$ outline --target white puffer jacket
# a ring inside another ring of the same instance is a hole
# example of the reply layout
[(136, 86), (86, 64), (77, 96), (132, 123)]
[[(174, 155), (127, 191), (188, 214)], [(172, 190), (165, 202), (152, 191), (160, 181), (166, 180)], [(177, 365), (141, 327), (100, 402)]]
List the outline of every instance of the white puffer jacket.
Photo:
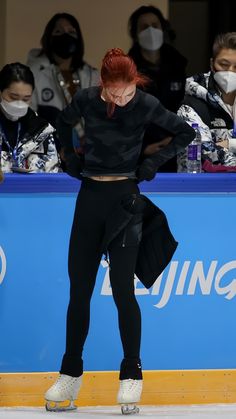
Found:
[[(55, 130), (52, 126), (35, 114), (36, 113), (29, 108), (27, 115), (21, 119), (24, 133), (19, 139), (17, 146), (15, 148), (16, 160), (13, 164), (12, 153), (5, 141), (6, 135), (2, 125), (4, 116), (1, 116), (0, 131), (0, 165), (3, 172), (7, 173), (15, 171), (24, 172), (47, 172), (56, 173), (61, 171), (59, 157), (56, 148), (53, 135)], [(19, 123), (16, 121), (12, 123)]]

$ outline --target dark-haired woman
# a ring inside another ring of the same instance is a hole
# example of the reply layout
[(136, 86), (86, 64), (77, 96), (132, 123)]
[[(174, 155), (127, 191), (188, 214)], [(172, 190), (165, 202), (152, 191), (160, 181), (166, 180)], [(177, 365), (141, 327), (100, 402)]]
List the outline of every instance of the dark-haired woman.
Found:
[[(159, 99), (163, 106), (173, 112), (177, 112), (181, 101), (184, 96), (187, 60), (170, 44), (175, 35), (174, 31), (171, 29), (169, 21), (165, 19), (161, 11), (154, 6), (141, 6), (133, 12), (129, 19), (128, 26), (130, 36), (132, 40), (132, 46), (128, 53), (136, 63), (138, 71), (147, 76), (150, 81), (144, 90)], [(159, 131), (159, 139), (151, 125), (145, 133), (144, 147), (156, 142), (156, 148), (164, 146), (168, 141), (169, 133), (164, 131)], [(160, 171), (169, 172), (177, 172), (176, 158), (173, 158), (161, 167)], [(149, 150), (156, 149), (153, 145)]]
[(34, 78), (30, 68), (20, 63), (12, 63), (4, 66), (0, 72), (0, 167), (2, 172), (59, 172), (59, 160), (53, 136), (55, 130), (47, 121), (36, 115), (34, 111), (30, 108), (31, 99), (34, 88)]
[[(117, 399), (120, 404), (125, 405), (137, 403), (141, 397), (142, 387), (142, 370), (140, 357), (141, 323), (140, 310), (134, 294), (134, 274), (136, 270), (139, 248), (142, 242), (142, 227), (143, 215), (148, 207), (154, 207), (140, 196), (137, 182), (153, 179), (159, 166), (184, 148), (194, 138), (194, 132), (191, 127), (174, 114), (166, 110), (156, 98), (138, 89), (146, 83), (146, 78), (139, 74), (133, 60), (119, 49), (114, 49), (107, 52), (103, 60), (101, 70), (101, 86), (81, 90), (74, 97), (71, 104), (59, 115), (58, 131), (66, 153), (69, 172), (73, 175), (82, 178), (82, 182), (76, 205), (70, 241), (69, 255), (70, 299), (67, 316), (67, 326), (66, 349), (63, 359), (58, 380), (46, 393), (45, 398), (50, 402), (72, 401), (76, 399), (81, 383), (83, 371), (82, 352), (89, 328), (90, 302), (95, 284), (96, 276), (103, 252), (109, 255), (110, 279), (113, 297), (118, 311), (119, 328), (124, 356), (120, 368), (120, 387)], [(155, 153), (138, 166), (145, 128), (151, 122), (155, 124), (157, 132), (159, 127), (168, 128), (172, 135), (172, 140), (163, 153)], [(72, 168), (73, 148), (71, 141), (71, 129), (82, 116), (85, 120), (85, 155), (83, 166), (75, 155), (77, 161)], [(127, 406), (123, 412), (128, 413), (137, 411), (136, 407)], [(170, 233), (164, 227), (166, 238)], [(49, 403), (48, 408), (53, 409)]]
[[(79, 23), (75, 17), (67, 13), (57, 13), (48, 21), (41, 39), (41, 49), (35, 49), (31, 50), (28, 56), (27, 63), (33, 71), (36, 81), (36, 85), (32, 100), (32, 107), (37, 111), (39, 115), (45, 118), (54, 126), (59, 112), (64, 109), (66, 105), (70, 103), (72, 98), (77, 90), (97, 85), (99, 81), (99, 74), (97, 70), (84, 61), (84, 43)], [(83, 123), (79, 123), (73, 132), (75, 148), (78, 148), (82, 140), (84, 134)], [(60, 149), (60, 143), (57, 141), (57, 148)]]

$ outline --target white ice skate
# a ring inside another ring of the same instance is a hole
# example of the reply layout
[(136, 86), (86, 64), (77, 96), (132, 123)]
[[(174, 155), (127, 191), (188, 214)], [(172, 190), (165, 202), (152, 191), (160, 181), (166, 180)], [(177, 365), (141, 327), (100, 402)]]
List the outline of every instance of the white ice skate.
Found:
[(143, 382), (142, 380), (126, 379), (124, 380), (120, 380), (120, 386), (119, 391), (117, 397), (117, 402), (122, 405), (121, 406), (121, 410), (122, 414), (132, 414), (139, 413), (139, 409), (136, 405), (136, 403), (140, 401), (140, 399), (142, 391), (142, 386)]
[(82, 375), (79, 377), (74, 377), (64, 374), (60, 374), (58, 378), (54, 384), (49, 388), (45, 394), (46, 404), (46, 411), (61, 411), (74, 410), (78, 408), (74, 404), (74, 402), (77, 398), (80, 388), (82, 380)]

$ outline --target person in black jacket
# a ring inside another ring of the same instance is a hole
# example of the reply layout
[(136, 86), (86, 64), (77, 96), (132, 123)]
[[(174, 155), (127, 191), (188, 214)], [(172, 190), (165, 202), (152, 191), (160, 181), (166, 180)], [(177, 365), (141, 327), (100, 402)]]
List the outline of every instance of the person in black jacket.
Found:
[[(138, 71), (147, 76), (150, 81), (145, 87), (145, 91), (158, 98), (164, 107), (176, 113), (184, 96), (186, 73), (187, 59), (176, 50), (168, 41), (172, 40), (175, 36), (174, 32), (170, 27), (169, 21), (165, 19), (163, 15), (159, 9), (153, 6), (141, 6), (133, 12), (129, 19), (128, 26), (130, 36), (132, 40), (132, 45), (128, 53), (136, 63)], [(160, 130), (158, 136), (154, 127), (150, 126), (145, 133), (144, 144), (144, 148), (146, 148), (146, 154), (166, 145), (170, 140), (170, 134), (168, 131)], [(175, 156), (159, 169), (159, 171), (166, 172), (177, 172), (176, 161)]]
[[(165, 109), (157, 99), (136, 87), (145, 84), (146, 78), (138, 73), (134, 61), (120, 49), (109, 50), (103, 59), (101, 71), (101, 86), (84, 89), (78, 92), (74, 97), (71, 104), (60, 114), (57, 127), (65, 152), (68, 173), (83, 180), (77, 200), (70, 241), (69, 255), (70, 299), (67, 316), (67, 327), (66, 350), (63, 358), (58, 381), (44, 394), (47, 401), (46, 407), (50, 410), (60, 409), (60, 404), (53, 407), (51, 402), (61, 402), (65, 400), (75, 401), (81, 384), (83, 369), (82, 353), (89, 327), (90, 302), (101, 258), (104, 251), (109, 257), (110, 279), (114, 301), (118, 310), (119, 328), (124, 355), (120, 368), (120, 387), (117, 399), (121, 405), (139, 402), (142, 390), (142, 370), (140, 356), (141, 326), (141, 314), (134, 292), (134, 274), (136, 270), (142, 274), (143, 270), (137, 262), (140, 243), (142, 239), (142, 226), (143, 214), (149, 212), (144, 200), (140, 195), (137, 183), (154, 178), (158, 168), (187, 145), (194, 137), (194, 130), (175, 114)], [(145, 128), (150, 123), (154, 124), (158, 133), (159, 127), (168, 128), (171, 133), (172, 139), (165, 149), (148, 157), (139, 166), (139, 161)], [(71, 130), (81, 117), (85, 120), (85, 153), (83, 162), (73, 153), (73, 148)], [(176, 244), (165, 226), (163, 236), (169, 235), (170, 247), (167, 243), (168, 256), (164, 268), (169, 261)], [(155, 222), (163, 227), (166, 221), (159, 222), (159, 214), (150, 207), (150, 216)], [(121, 407), (130, 411), (137, 411), (137, 407)], [(75, 408), (71, 402), (68, 408)]]

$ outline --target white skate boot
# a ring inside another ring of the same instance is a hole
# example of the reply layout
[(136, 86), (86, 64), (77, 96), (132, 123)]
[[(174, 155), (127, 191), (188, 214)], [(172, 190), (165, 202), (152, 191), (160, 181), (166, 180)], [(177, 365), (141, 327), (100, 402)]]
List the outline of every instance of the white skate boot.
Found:
[(117, 402), (122, 405), (121, 406), (121, 410), (122, 414), (132, 414), (139, 413), (139, 409), (136, 405), (136, 403), (140, 401), (142, 390), (143, 381), (141, 380), (129, 379), (123, 379), (125, 380), (120, 380), (120, 386), (119, 391), (117, 397)]
[[(79, 377), (74, 377), (64, 374), (60, 374), (58, 378), (54, 384), (49, 388), (45, 394), (46, 406), (45, 406), (47, 411), (61, 411), (74, 410), (78, 408), (74, 404), (74, 400), (76, 400), (82, 381), (82, 375)], [(64, 402), (68, 402), (69, 400), (69, 404), (61, 403)]]

